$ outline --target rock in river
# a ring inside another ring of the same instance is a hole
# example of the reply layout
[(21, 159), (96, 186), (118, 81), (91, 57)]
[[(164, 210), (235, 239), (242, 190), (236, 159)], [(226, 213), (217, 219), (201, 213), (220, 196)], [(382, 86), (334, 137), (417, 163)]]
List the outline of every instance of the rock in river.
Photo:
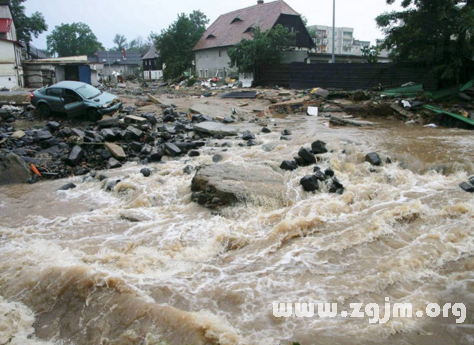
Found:
[(318, 178), (314, 175), (310, 175), (302, 178), (300, 182), (305, 191), (310, 192), (311, 192), (315, 191), (319, 189), (319, 185)]
[(376, 166), (380, 166), (382, 165), (382, 161), (380, 157), (377, 153), (373, 152), (368, 154), (367, 154), (365, 158), (365, 161), (370, 163), (372, 165)]
[(283, 176), (266, 166), (248, 164), (242, 165), (237, 165), (230, 163), (222, 163), (203, 166), (199, 167), (192, 181), (192, 191), (205, 193), (208, 199), (219, 198), (222, 205), (248, 201), (259, 205), (274, 204), (281, 205), (285, 203), (285, 197), (286, 189)]
[(12, 184), (17, 183), (27, 183), (31, 175), (30, 169), (23, 159), (13, 153), (7, 155), (4, 161), (0, 163), (0, 185)]
[(237, 129), (217, 122), (214, 122), (206, 121), (195, 125), (194, 127), (196, 131), (212, 135), (216, 135), (233, 136), (237, 134)]

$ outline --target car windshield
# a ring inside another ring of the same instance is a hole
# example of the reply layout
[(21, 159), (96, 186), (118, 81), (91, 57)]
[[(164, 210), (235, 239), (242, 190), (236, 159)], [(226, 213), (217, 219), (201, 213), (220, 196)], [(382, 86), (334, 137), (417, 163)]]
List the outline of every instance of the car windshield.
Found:
[(87, 84), (77, 89), (76, 92), (80, 94), (83, 98), (90, 99), (91, 99), (100, 95), (101, 93), (101, 91), (90, 85)]

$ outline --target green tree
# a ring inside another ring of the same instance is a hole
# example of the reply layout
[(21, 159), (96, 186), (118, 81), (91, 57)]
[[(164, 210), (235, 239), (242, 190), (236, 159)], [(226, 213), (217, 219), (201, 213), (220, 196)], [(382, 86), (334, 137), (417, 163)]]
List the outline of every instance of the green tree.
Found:
[(142, 37), (140, 36), (139, 36), (134, 39), (130, 41), (128, 48), (129, 53), (130, 52), (138, 52), (142, 54), (142, 55), (147, 53), (150, 48), (152, 44), (152, 43), (149, 39), (145, 42)]
[(171, 79), (179, 77), (186, 71), (193, 67), (194, 55), (193, 49), (205, 31), (209, 21), (205, 15), (200, 11), (193, 11), (190, 15), (180, 14), (175, 22), (170, 25), (167, 30), (163, 30), (159, 36), (155, 36), (155, 44), (157, 49), (160, 53), (161, 59), (161, 63), (165, 64), (164, 75), (164, 79)]
[[(474, 53), (474, 0), (470, 0), (463, 6), (464, 0), (401, 0), (403, 10), (384, 13), (378, 16), (376, 20), (378, 27), (382, 29), (386, 35), (384, 47), (392, 50), (392, 59), (397, 62), (408, 61), (419, 62), (436, 71), (441, 78), (459, 82), (462, 78), (467, 60), (472, 60)], [(393, 4), (396, 0), (386, 0), (387, 4)]]
[(286, 28), (280, 25), (278, 25), (271, 29), (263, 32), (257, 26), (252, 32), (252, 39), (244, 39), (229, 50), (229, 56), (231, 60), (230, 67), (237, 67), (242, 73), (255, 73), (258, 66), (263, 64), (272, 65), (279, 64), (283, 57), (283, 51), (295, 45), (296, 34), (291, 32)]
[(127, 40), (125, 36), (120, 34), (116, 34), (113, 40), (113, 42), (115, 45), (113, 49), (113, 50), (121, 52), (124, 48), (127, 49), (128, 47), (128, 45)]
[(378, 58), (380, 54), (380, 47), (376, 46), (369, 46), (361, 48), (362, 56), (366, 58), (368, 63), (376, 63), (378, 62)]
[(102, 44), (97, 39), (97, 38), (91, 30), (89, 26), (83, 23), (74, 23), (70, 24), (62, 24), (56, 27), (52, 33), (47, 36), (47, 42), (48, 50), (52, 56), (56, 54), (60, 57), (83, 55), (94, 55), (98, 50), (103, 49)]
[(42, 14), (38, 12), (33, 13), (30, 17), (25, 14), (25, 6), (21, 5), (27, 0), (9, 0), (10, 5), (14, 22), (16, 29), (17, 38), (18, 40), (26, 43), (28, 48), (33, 37), (38, 38), (39, 35), (49, 29)]

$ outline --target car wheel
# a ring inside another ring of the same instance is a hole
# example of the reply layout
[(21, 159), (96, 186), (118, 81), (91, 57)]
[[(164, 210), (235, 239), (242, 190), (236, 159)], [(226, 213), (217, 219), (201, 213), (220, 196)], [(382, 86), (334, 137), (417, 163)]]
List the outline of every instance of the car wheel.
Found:
[(38, 106), (38, 111), (40, 115), (40, 116), (45, 117), (49, 117), (51, 113), (51, 111), (50, 107), (46, 104), (43, 103)]
[(97, 110), (93, 108), (88, 108), (86, 112), (86, 116), (87, 120), (92, 121), (94, 122), (99, 120), (101, 117), (101, 116)]

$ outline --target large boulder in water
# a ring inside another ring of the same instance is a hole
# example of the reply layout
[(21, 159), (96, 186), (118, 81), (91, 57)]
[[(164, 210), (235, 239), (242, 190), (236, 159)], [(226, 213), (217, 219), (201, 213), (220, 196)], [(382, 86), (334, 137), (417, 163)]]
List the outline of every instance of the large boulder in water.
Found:
[(29, 166), (25, 162), (22, 158), (11, 152), (0, 164), (0, 185), (3, 185), (19, 183), (27, 183), (31, 176), (31, 170)]
[(220, 199), (221, 204), (227, 205), (239, 202), (252, 202), (258, 205), (272, 204), (277, 205), (284, 205), (286, 190), (284, 179), (282, 175), (272, 170), (270, 167), (250, 164), (241, 165), (237, 165), (230, 163), (222, 163), (203, 166), (199, 167), (192, 181), (192, 191), (201, 193), (206, 195), (209, 201), (215, 198)]

